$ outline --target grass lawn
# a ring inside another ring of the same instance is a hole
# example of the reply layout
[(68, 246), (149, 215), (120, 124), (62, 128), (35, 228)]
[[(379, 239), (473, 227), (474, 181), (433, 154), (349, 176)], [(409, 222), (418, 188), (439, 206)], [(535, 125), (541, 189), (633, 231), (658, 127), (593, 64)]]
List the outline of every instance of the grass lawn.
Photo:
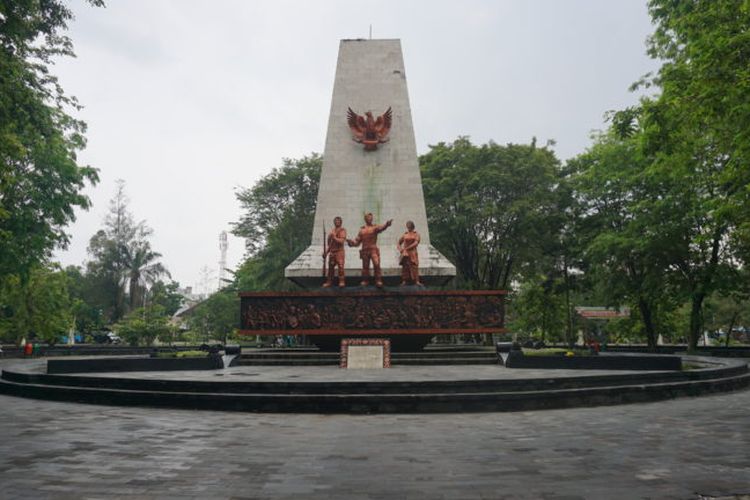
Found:
[(205, 357), (209, 354), (205, 351), (195, 350), (188, 351), (166, 352), (158, 352), (156, 357), (161, 358), (196, 358)]
[(543, 348), (539, 349), (525, 348), (521, 348), (525, 356), (565, 356), (567, 352), (572, 352), (574, 356), (592, 356), (593, 354), (587, 349), (572, 349), (572, 350), (561, 348)]

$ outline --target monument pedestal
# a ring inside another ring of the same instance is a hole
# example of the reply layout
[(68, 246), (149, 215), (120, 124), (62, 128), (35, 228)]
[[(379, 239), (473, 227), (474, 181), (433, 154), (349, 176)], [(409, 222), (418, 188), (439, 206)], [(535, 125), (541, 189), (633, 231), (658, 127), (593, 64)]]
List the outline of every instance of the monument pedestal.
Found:
[[(305, 288), (312, 289), (320, 287), (325, 280), (322, 271), (323, 264), (322, 257), (323, 249), (322, 245), (311, 245), (285, 269), (285, 277), (291, 281)], [(420, 278), (424, 285), (434, 287), (445, 285), (455, 276), (455, 267), (432, 246), (424, 248), (421, 243), (419, 247), (420, 271)], [(401, 281), (401, 268), (398, 264), (399, 255), (393, 241), (393, 247), (380, 245), (381, 263), (384, 285), (397, 287)], [(357, 287), (361, 280), (361, 262), (358, 248), (347, 248), (345, 262), (346, 283), (347, 287)], [(386, 234), (391, 231), (401, 236), (401, 230), (391, 227), (379, 236), (379, 242), (387, 240)], [(338, 279), (336, 273), (334, 285)], [(351, 237), (356, 236), (356, 231)]]
[(411, 351), (421, 349), (435, 335), (489, 334), (504, 332), (504, 305), (505, 291), (428, 291), (421, 287), (401, 287), (381, 289), (365, 288), (333, 288), (301, 292), (241, 292), (241, 335), (305, 335), (322, 350), (337, 351), (343, 338), (389, 339), (393, 351)]

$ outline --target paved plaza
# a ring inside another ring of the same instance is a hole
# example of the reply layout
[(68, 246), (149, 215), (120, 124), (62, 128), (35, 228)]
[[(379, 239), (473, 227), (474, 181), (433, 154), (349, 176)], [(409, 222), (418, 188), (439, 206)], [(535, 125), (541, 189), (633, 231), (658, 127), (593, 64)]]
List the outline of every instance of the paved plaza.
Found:
[[(71, 373), (66, 376), (151, 379), (149, 380), (185, 380), (221, 382), (410, 382), (472, 380), (505, 380), (604, 376), (613, 375), (653, 373), (648, 371), (602, 370), (544, 369), (510, 369), (500, 365), (488, 365), (396, 366), (386, 370), (378, 369), (361, 369), (343, 370), (335, 366), (243, 366), (231, 367), (218, 370), (186, 370), (172, 371)], [(4, 360), (0, 366), (14, 371), (33, 373), (46, 373), (47, 357), (30, 360)], [(80, 359), (70, 356), (65, 359)]]
[(48, 402), (0, 396), (0, 495), (3, 499), (32, 498), (131, 498), (546, 498), (550, 499), (671, 498), (685, 499), (750, 494), (750, 390), (735, 393), (646, 404), (516, 413), (346, 416), (235, 413), (98, 406)]

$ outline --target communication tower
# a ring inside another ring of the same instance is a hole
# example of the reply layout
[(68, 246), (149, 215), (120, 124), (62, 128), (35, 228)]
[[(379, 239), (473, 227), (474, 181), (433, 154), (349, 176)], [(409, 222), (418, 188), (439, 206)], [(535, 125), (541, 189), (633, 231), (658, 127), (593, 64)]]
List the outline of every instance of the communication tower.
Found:
[(218, 283), (217, 290), (219, 290), (223, 287), (224, 283), (225, 272), (227, 265), (227, 251), (228, 245), (227, 232), (223, 230), (219, 235), (220, 259), (219, 264)]

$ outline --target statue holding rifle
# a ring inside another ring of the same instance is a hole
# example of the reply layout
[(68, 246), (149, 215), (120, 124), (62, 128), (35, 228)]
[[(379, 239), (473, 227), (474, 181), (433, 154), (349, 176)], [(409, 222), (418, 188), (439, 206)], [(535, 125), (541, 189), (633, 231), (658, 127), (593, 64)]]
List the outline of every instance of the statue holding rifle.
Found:
[(347, 235), (346, 231), (342, 226), (342, 218), (337, 215), (334, 219), (334, 226), (328, 235), (324, 238), (323, 267), (325, 276), (325, 270), (326, 256), (328, 259), (328, 273), (323, 287), (332, 287), (335, 269), (338, 266), (338, 287), (345, 287), (345, 252), (344, 245)]

